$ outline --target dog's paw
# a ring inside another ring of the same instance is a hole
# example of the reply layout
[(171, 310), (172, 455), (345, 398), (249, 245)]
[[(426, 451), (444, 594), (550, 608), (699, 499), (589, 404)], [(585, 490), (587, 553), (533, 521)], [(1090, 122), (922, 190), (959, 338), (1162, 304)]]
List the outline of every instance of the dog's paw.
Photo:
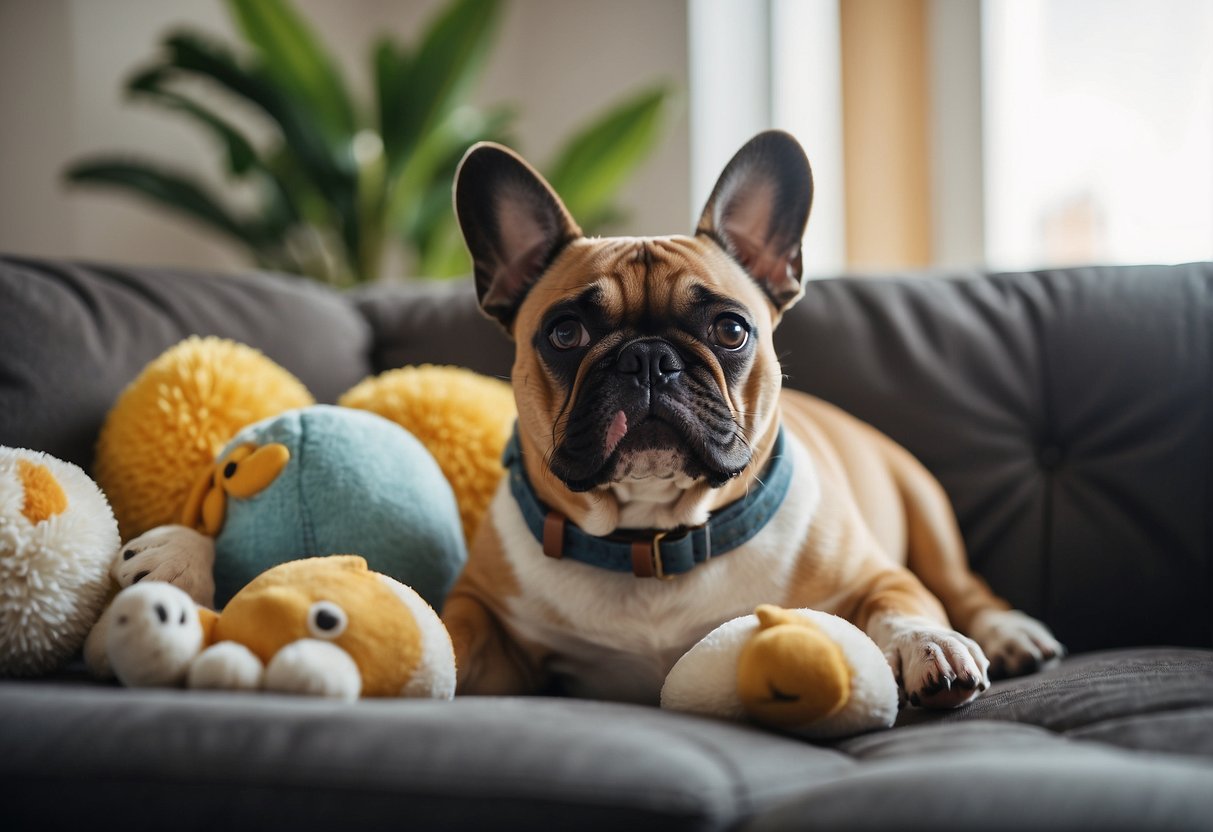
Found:
[(915, 706), (934, 708), (953, 708), (970, 701), (989, 687), (988, 662), (980, 646), (973, 640), (928, 620), (918, 619), (899, 619), (886, 622), (884, 637), (878, 640), (893, 671), (904, 700)]
[(214, 583), (213, 574), (215, 551), (213, 539), (180, 524), (156, 527), (124, 544), (115, 559), (111, 572), (120, 587), (125, 588), (144, 580), (165, 582), (179, 587), (201, 606), (214, 607)]
[(1065, 649), (1044, 624), (1018, 610), (988, 610), (978, 614), (974, 619), (970, 631), (973, 637), (982, 647), (990, 661), (989, 673), (992, 678), (1002, 678), (1030, 673), (1064, 656)]
[(106, 639), (107, 655), (113, 672), (122, 683), (132, 687), (173, 686), (182, 684), (191, 663), (201, 648), (203, 633), (195, 603), (182, 591), (167, 583), (153, 582), (129, 588), (118, 594), (110, 609), (110, 621)]

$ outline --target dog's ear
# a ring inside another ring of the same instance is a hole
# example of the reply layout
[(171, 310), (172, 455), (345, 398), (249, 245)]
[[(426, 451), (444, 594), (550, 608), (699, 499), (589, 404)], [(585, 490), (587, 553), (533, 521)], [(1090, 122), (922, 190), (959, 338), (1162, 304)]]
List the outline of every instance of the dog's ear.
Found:
[(567, 243), (583, 235), (559, 198), (541, 175), (514, 152), (498, 144), (483, 142), (473, 146), (464, 156), (457, 170), (454, 189), (455, 210), (473, 263), (476, 289), (481, 308), (509, 330), (519, 306), (531, 287)]
[(782, 311), (799, 298), (803, 291), (801, 243), (812, 202), (813, 180), (807, 157), (798, 142), (787, 132), (771, 130), (758, 134), (740, 149), (724, 169), (705, 206), (695, 234), (708, 236), (735, 258), (771, 299), (777, 309)]

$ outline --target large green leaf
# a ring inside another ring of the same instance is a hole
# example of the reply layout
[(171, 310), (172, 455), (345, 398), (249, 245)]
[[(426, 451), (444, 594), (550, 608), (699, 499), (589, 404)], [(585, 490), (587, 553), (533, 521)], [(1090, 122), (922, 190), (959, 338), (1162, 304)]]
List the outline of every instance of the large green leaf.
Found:
[(299, 156), (305, 168), (322, 191), (328, 192), (343, 185), (352, 189), (353, 169), (346, 150), (334, 151), (329, 145), (316, 121), (308, 112), (281, 94), (279, 90), (256, 70), (244, 67), (226, 47), (195, 33), (179, 32), (170, 35), (164, 42), (169, 56), (163, 68), (191, 74), (208, 80), (256, 107), (274, 122), (291, 152)]
[(243, 176), (258, 163), (257, 153), (252, 144), (240, 131), (229, 122), (189, 97), (162, 87), (162, 83), (170, 74), (160, 67), (135, 76), (127, 84), (128, 93), (134, 97), (143, 98), (190, 117), (214, 135), (227, 150), (228, 170), (233, 176)]
[[(365, 111), (384, 142), (381, 149), (373, 133), (360, 129), (359, 114), (331, 57), (289, 0), (224, 0), (252, 49), (248, 54), (201, 35), (180, 31), (165, 38), (162, 58), (128, 84), (131, 94), (191, 120), (220, 143), (229, 173), (257, 187), (256, 211), (235, 213), (195, 180), (157, 165), (116, 158), (82, 161), (66, 173), (73, 182), (126, 190), (176, 211), (241, 243), (261, 264), (290, 269), (336, 283), (375, 278), (386, 239), (398, 239), (410, 248), (419, 274), (441, 276), (467, 272), (468, 264), (451, 207), (450, 187), (455, 167), (468, 145), (483, 139), (509, 140), (506, 132), (515, 115), (504, 108), (483, 111), (468, 105), (467, 97), (484, 66), (501, 14), (502, 0), (446, 0), (412, 47), (382, 37), (371, 54), (376, 96)], [(655, 143), (666, 92), (653, 89), (622, 104), (580, 132), (556, 159), (550, 178), (587, 229), (613, 216), (611, 197)], [(183, 84), (199, 80), (211, 85), (277, 129), (277, 134), (253, 143), (239, 125), (246, 123)]]
[(561, 196), (572, 215), (589, 226), (608, 209), (610, 201), (617, 190), (649, 154), (660, 136), (664, 110), (670, 95), (665, 85), (645, 90), (613, 107), (600, 117), (584, 127), (564, 146), (547, 172), (548, 181)]
[(419, 206), (430, 188), (439, 187), (444, 191), (449, 210), (450, 195), (454, 171), (467, 148), (478, 141), (498, 138), (515, 118), (515, 111), (510, 107), (502, 106), (483, 111), (468, 107), (452, 110), (446, 118), (423, 136), (391, 184), (388, 213), (390, 225), (407, 231), (415, 229), (420, 213)]
[(186, 175), (144, 163), (113, 157), (103, 157), (77, 163), (68, 168), (65, 175), (69, 181), (77, 184), (114, 187), (139, 195), (199, 222), (241, 243), (257, 254), (264, 246), (265, 240), (257, 223), (238, 218), (204, 187)]
[(349, 138), (357, 129), (354, 110), (343, 80), (334, 63), (312, 31), (286, 0), (228, 0), (227, 5), (249, 43), (255, 48), (268, 76), (279, 87), (315, 115), (330, 142), (337, 144)]
[(358, 174), (348, 140), (336, 148), (329, 143), (313, 113), (279, 90), (271, 80), (255, 68), (247, 68), (225, 47), (199, 35), (179, 32), (171, 35), (164, 41), (169, 54), (165, 67), (204, 78), (251, 103), (273, 120), (282, 135), (284, 154), (298, 158), (292, 169), (310, 182), (323, 198), (331, 212), (332, 222), (344, 245), (349, 263), (357, 262), (361, 248), (357, 185)]
[(435, 228), (428, 245), (420, 254), (418, 265), (418, 276), (428, 278), (446, 278), (467, 275), (472, 271), (471, 261), (465, 246), (464, 240), (452, 215)]
[(377, 124), (390, 162), (400, 150), (402, 142), (401, 132), (407, 120), (399, 110), (403, 99), (409, 64), (409, 57), (406, 48), (385, 35), (375, 42), (371, 57), (374, 74)]
[(428, 27), (412, 59), (397, 67), (400, 77), (395, 98), (387, 99), (383, 129), (387, 155), (393, 170), (398, 169), (420, 138), (436, 125), (463, 100), (484, 64), (500, 18), (501, 0), (454, 0)]

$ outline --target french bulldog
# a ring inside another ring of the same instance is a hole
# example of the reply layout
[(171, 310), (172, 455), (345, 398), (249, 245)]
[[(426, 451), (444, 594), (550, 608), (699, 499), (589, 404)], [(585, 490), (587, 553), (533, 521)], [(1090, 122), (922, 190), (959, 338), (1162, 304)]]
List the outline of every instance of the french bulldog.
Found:
[(522, 158), (503, 146), (484, 142), (468, 150), (458, 170), (453, 201), (472, 260), (479, 306), (511, 335), (516, 346), (512, 378), (518, 414), (508, 469), (442, 613), (457, 656), (459, 693), (514, 694), (556, 689), (576, 696), (656, 703), (666, 674), (682, 654), (715, 627), (764, 603), (826, 611), (853, 621), (881, 647), (908, 703), (928, 707), (961, 706), (989, 687), (989, 671), (1020, 674), (1061, 655), (1064, 649), (1043, 624), (1013, 609), (970, 570), (957, 524), (943, 489), (918, 461), (881, 433), (825, 402), (782, 387), (771, 332), (803, 293), (801, 243), (813, 196), (811, 168), (800, 145), (787, 133), (772, 130), (754, 137), (727, 163), (691, 237), (585, 237), (552, 188)]

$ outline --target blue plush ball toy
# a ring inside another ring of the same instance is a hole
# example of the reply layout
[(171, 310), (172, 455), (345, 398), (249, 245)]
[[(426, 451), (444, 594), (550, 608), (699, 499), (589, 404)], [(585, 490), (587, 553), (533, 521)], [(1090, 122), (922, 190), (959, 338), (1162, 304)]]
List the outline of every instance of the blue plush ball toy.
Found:
[(215, 539), (215, 602), (220, 607), (252, 579), (274, 565), (303, 557), (334, 554), (357, 554), (365, 558), (370, 568), (409, 585), (438, 611), (467, 558), (458, 509), (452, 489), (427, 449), (401, 426), (366, 411), (319, 405), (286, 412), (246, 427), (221, 451), (213, 471), (195, 490), (187, 509)]

